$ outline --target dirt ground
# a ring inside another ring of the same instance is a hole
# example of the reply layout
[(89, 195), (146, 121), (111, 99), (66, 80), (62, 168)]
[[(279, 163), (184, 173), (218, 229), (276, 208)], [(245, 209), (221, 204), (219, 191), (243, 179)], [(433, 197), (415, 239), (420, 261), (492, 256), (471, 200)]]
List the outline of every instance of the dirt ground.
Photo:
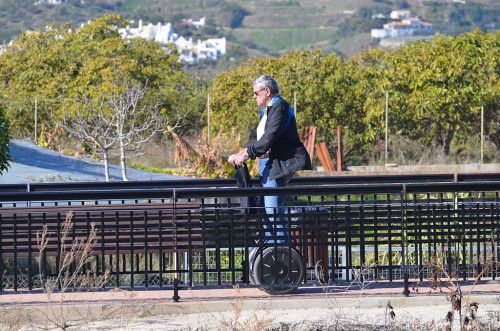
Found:
[[(248, 286), (229, 288), (186, 288), (179, 291), (179, 301), (174, 303), (172, 290), (124, 290), (118, 289), (96, 292), (53, 293), (50, 297), (45, 293), (5, 294), (0, 295), (0, 330), (199, 330), (348, 330), (445, 330), (449, 326), (453, 330), (485, 330), (500, 330), (500, 283), (495, 279), (475, 284), (463, 283), (459, 286), (433, 289), (424, 284), (417, 291), (413, 287), (409, 296), (403, 296), (401, 283), (375, 283), (364, 286), (342, 285), (301, 287), (293, 294), (271, 296), (255, 287)], [(457, 299), (457, 287), (462, 294), (460, 304), (452, 305), (453, 294)]]

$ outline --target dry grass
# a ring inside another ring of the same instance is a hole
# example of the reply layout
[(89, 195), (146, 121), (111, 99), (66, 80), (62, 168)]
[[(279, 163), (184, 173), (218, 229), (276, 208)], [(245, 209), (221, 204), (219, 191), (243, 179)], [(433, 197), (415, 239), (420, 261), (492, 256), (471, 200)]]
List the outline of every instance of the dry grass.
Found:
[[(246, 307), (246, 301), (239, 286), (236, 285), (233, 287), (236, 292), (236, 297), (230, 304), (231, 309), (229, 309), (225, 312), (214, 312), (206, 313), (200, 316), (197, 321), (197, 326), (195, 330), (203, 331), (210, 330), (253, 330), (258, 331), (269, 330), (275, 321), (271, 314), (272, 306), (267, 305), (259, 309), (250, 309)], [(198, 302), (200, 311), (209, 311), (208, 307), (203, 302)]]

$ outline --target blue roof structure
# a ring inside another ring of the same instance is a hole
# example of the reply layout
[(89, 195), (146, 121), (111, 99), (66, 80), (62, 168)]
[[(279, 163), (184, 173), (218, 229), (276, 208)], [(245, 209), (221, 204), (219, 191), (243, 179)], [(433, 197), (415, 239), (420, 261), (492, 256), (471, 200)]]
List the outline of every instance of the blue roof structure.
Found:
[[(11, 140), (10, 150), (10, 154), (13, 160), (8, 170), (3, 172), (0, 176), (0, 184), (44, 183), (45, 182), (74, 182), (105, 181), (104, 168), (104, 162), (90, 158), (80, 158), (63, 154), (58, 152), (40, 147), (28, 140)], [(146, 172), (128, 168), (127, 173), (129, 180), (138, 181), (171, 180), (177, 180), (185, 178), (181, 176)], [(122, 181), (120, 166), (110, 165), (110, 181)]]

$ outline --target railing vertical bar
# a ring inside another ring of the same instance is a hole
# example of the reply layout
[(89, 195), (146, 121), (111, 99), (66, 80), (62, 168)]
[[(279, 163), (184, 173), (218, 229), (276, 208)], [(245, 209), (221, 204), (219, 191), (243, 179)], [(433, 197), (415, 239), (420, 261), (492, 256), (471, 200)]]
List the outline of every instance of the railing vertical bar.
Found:
[(33, 227), (32, 220), (32, 213), (29, 213), (28, 216), (28, 264), (27, 276), (28, 278), (28, 290), (31, 291), (33, 290), (33, 272), (32, 267), (33, 269), (32, 258), (32, 253), (33, 249), (32, 244), (32, 225)]
[(135, 280), (134, 263), (134, 257), (136, 257), (136, 255), (134, 252), (135, 243), (134, 236), (135, 231), (134, 220), (134, 212), (130, 210), (129, 215), (129, 228), (130, 234), (129, 238), (130, 250), (130, 269), (129, 273), (130, 277), (130, 285), (133, 290), (135, 288), (135, 284), (136, 278)]
[(364, 210), (365, 198), (363, 194), (360, 196), (359, 217), (359, 224), (360, 256), (360, 272), (359, 277), (360, 277), (359, 281), (364, 282), (364, 272), (363, 272), (365, 268), (370, 268), (366, 264), (366, 249), (365, 245), (366, 239), (367, 234), (365, 230), (365, 219)]
[[(158, 256), (159, 264), (159, 268), (158, 272), (159, 276), (159, 289), (163, 288), (164, 266), (164, 262), (163, 257), (164, 257), (163, 236), (164, 233), (163, 228), (163, 212), (161, 209), (158, 213), (158, 227), (159, 247)], [(163, 200), (162, 203), (164, 203)]]
[[(203, 217), (202, 228), (203, 234), (202, 236), (203, 240), (202, 261), (202, 274), (203, 284), (205, 287), (208, 283), (207, 274), (208, 265), (207, 260), (207, 253), (208, 255), (207, 246), (207, 241), (206, 239), (210, 233), (207, 229), (207, 218)], [(215, 202), (216, 204), (216, 199)]]
[(337, 212), (337, 198), (336, 194), (333, 198), (333, 206), (329, 206), (330, 214), (329, 231), (331, 240), (330, 241), (330, 254), (328, 254), (332, 256), (332, 261), (331, 265), (330, 262), (331, 269), (327, 270), (327, 276), (328, 278), (324, 280), (327, 282), (332, 278), (335, 282), (337, 281), (336, 272), (338, 270), (342, 271), (341, 267), (342, 267), (339, 263), (340, 254), (339, 253), (340, 248), (339, 241), (339, 222)]
[(346, 268), (346, 279), (349, 283), (352, 277), (353, 267), (352, 237), (351, 212), (351, 196), (347, 195), (345, 210), (345, 220), (344, 220), (346, 228), (345, 238), (346, 246), (346, 259), (347, 263)]
[(392, 228), (393, 220), (392, 200), (390, 195), (388, 193), (387, 196), (387, 229), (388, 251), (389, 273), (389, 282), (393, 282), (394, 278), (393, 276), (394, 272), (393, 257)]
[(144, 266), (144, 284), (145, 288), (149, 288), (149, 278), (150, 264), (149, 262), (151, 261), (149, 249), (149, 238), (148, 234), (149, 228), (149, 221), (148, 212), (144, 211), (143, 215), (144, 225), (144, 257), (145, 261)]
[[(69, 213), (67, 213), (65, 218), (66, 222), (71, 222), (71, 250), (73, 245), (80, 245), (83, 243), (77, 241), (76, 230), (77, 232), (76, 225), (76, 217), (75, 213), (71, 213), (71, 219)], [(78, 261), (79, 257), (74, 257), (71, 262), (69, 266), (69, 274), (73, 276), (76, 272), (76, 264), (80, 262)], [(66, 286), (71, 285), (74, 291), (77, 285), (76, 283), (78, 278), (74, 278), (74, 279), (71, 284), (67, 284)]]
[[(189, 286), (193, 286), (194, 282), (193, 262), (194, 258), (194, 254), (192, 245), (189, 245), (187, 252), (188, 266), (186, 266), (186, 270), (188, 278), (188, 282)], [(188, 213), (188, 240), (190, 243), (193, 242), (193, 231), (195, 231), (195, 226), (197, 225), (193, 221), (193, 216), (190, 210)], [(201, 219), (198, 221), (203, 222), (204, 214), (204, 201), (202, 198), (200, 210), (195, 210), (195, 215), (199, 213)]]
[(481, 275), (483, 266), (482, 265), (481, 261), (482, 249), (481, 244), (481, 240), (480, 240), (482, 236), (481, 233), (482, 226), (481, 219), (481, 204), (479, 200), (479, 195), (478, 197), (478, 202), (475, 204), (476, 208), (475, 214), (476, 232), (476, 236), (477, 262), (477, 266), (476, 275), (474, 275), (474, 277), (478, 277)]
[(433, 252), (436, 252), (436, 250), (438, 243), (441, 239), (442, 234), (436, 231), (436, 223), (439, 222), (441, 213), (443, 209), (443, 205), (436, 206), (436, 204), (432, 204), (430, 211), (431, 211), (431, 217), (427, 223), (427, 232), (429, 239), (427, 243), (427, 251), (426, 249), (428, 264), (432, 259)]
[(379, 277), (379, 267), (380, 269), (379, 262), (379, 243), (380, 239), (379, 235), (378, 208), (378, 199), (377, 194), (373, 194), (373, 225), (374, 247), (374, 264), (375, 268), (374, 273), (374, 279), (378, 279)]
[(402, 253), (402, 267), (404, 271), (404, 286), (403, 295), (408, 296), (410, 295), (409, 286), (409, 272), (408, 267), (406, 264), (406, 246), (408, 241), (407, 234), (408, 221), (407, 218), (407, 213), (408, 207), (407, 209), (408, 198), (405, 184), (402, 184), (401, 199), (402, 202), (401, 207), (401, 213), (402, 235), (402, 243), (401, 247)]
[[(4, 231), (4, 219), (2, 214), (0, 214), (0, 293), (4, 293), (4, 273), (5, 271), (3, 255), (4, 239), (3, 233)], [(0, 204), (0, 208), (4, 205)]]
[(494, 203), (490, 201), (490, 213), (489, 217), (491, 221), (490, 222), (490, 242), (489, 242), (491, 253), (491, 261), (489, 266), (490, 272), (490, 277), (494, 280), (495, 280), (496, 274), (496, 253), (495, 236), (496, 238), (495, 231), (494, 223), (495, 221), (495, 210)]
[(120, 220), (119, 211), (116, 211), (115, 214), (114, 220), (115, 228), (114, 226), (115, 236), (115, 277), (116, 287), (120, 287), (121, 283), (120, 278), (120, 249), (119, 245), (120, 239), (120, 230), (119, 226)]
[(14, 237), (13, 239), (14, 259), (14, 263), (13, 267), (14, 273), (14, 292), (18, 292), (18, 274), (19, 270), (18, 265), (18, 244), (17, 239), (18, 241), (17, 222), (17, 214), (14, 215), (13, 232)]
[(236, 266), (235, 261), (235, 237), (237, 237), (236, 233), (237, 233), (238, 229), (237, 229), (233, 213), (231, 207), (231, 200), (228, 196), (226, 204), (227, 215), (229, 223), (229, 242), (228, 244), (229, 248), (228, 252), (229, 256), (228, 263), (229, 261), (229, 272), (231, 275), (230, 279), (234, 285), (236, 276), (235, 271)]
[[(100, 273), (103, 274), (107, 271), (106, 265), (105, 244), (105, 236), (106, 228), (105, 230), (104, 212), (100, 212), (100, 222), (101, 228), (100, 226), (101, 238), (101, 246), (100, 248), (101, 252), (101, 256)], [(97, 271), (99, 274), (99, 263), (96, 265), (98, 266)]]
[[(467, 245), (468, 231), (466, 222), (461, 221), (459, 226), (460, 232), (464, 242), (461, 246), (461, 260), (459, 266), (458, 266), (461, 270), (461, 275), (463, 280), (467, 280)], [(466, 216), (465, 201), (463, 198), (456, 197), (456, 213), (458, 220), (461, 220)]]
[[(61, 214), (59, 211), (57, 214), (57, 245), (56, 266), (56, 270), (55, 274), (58, 275), (60, 274), (61, 270), (60, 271), (61, 265), (61, 257), (63, 253), (62, 251), (62, 247), (63, 243), (60, 241), (62, 241), (61, 232)], [(57, 279), (58, 287), (60, 291), (62, 288), (61, 278), (59, 276)]]

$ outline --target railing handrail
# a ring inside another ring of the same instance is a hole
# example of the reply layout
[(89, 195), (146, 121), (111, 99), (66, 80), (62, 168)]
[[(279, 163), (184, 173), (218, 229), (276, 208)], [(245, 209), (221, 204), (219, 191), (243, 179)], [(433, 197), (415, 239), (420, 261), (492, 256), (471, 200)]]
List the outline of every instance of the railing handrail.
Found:
[[(153, 181), (87, 182), (43, 183), (9, 184), (0, 185), (1, 192), (33, 192), (64, 191), (62, 190), (71, 191), (75, 190), (80, 191), (90, 190), (95, 191), (99, 190), (122, 189), (142, 189), (165, 188), (216, 187), (232, 187), (236, 186), (235, 180), (231, 178), (211, 179), (205, 179), (183, 178), (184, 179)], [(320, 176), (306, 176), (296, 177), (291, 180), (290, 185), (321, 185), (387, 183), (416, 183), (439, 182), (445, 183), (479, 181), (500, 181), (500, 173), (456, 173), (454, 174), (408, 174), (386, 175), (360, 175)], [(253, 179), (254, 184), (258, 185), (258, 179)]]
[(218, 187), (214, 188), (206, 187), (170, 188), (152, 188), (144, 189), (138, 188), (128, 189), (124, 188), (93, 190), (57, 190), (24, 192), (3, 190), (0, 185), (0, 202), (33, 201), (51, 201), (94, 200), (142, 199), (200, 198), (219, 197), (234, 197), (268, 195), (280, 194), (289, 195), (299, 192), (303, 195), (334, 194), (399, 194), (403, 191), (407, 193), (430, 193), (467, 191), (476, 192), (500, 190), (500, 181), (470, 181), (472, 182), (448, 183), (431, 182), (427, 183), (401, 183), (393, 184), (389, 183), (347, 184), (338, 184), (292, 186), (277, 188), (269, 188), (255, 187), (249, 188), (227, 187)]

